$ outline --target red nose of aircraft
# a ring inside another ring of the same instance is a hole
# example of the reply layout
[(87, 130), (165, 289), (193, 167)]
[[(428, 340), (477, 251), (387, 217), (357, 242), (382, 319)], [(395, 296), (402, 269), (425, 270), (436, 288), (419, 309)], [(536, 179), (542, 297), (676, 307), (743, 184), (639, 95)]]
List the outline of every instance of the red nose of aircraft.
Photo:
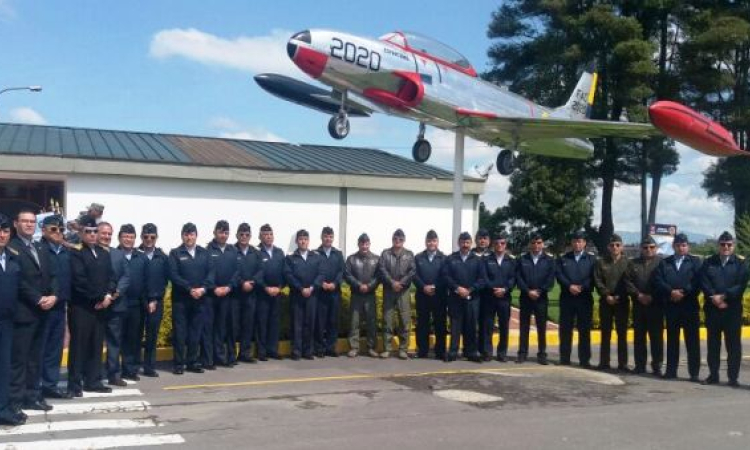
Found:
[(707, 118), (701, 114), (683, 105), (669, 101), (659, 101), (649, 106), (649, 116), (653, 125), (670, 137), (699, 151), (706, 154), (719, 157), (745, 155), (750, 157), (750, 152), (742, 150), (736, 143), (731, 133), (719, 124)]
[(327, 55), (319, 52), (310, 47), (312, 41), (309, 29), (298, 33), (292, 36), (287, 44), (287, 53), (291, 60), (302, 70), (313, 78), (319, 78), (322, 74), (325, 68), (328, 59)]

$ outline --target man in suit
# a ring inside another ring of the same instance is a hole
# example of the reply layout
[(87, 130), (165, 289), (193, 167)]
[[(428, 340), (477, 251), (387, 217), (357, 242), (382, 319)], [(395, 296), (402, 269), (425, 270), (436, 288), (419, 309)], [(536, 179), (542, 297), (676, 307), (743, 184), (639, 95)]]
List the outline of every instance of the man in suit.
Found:
[(11, 375), (11, 357), (13, 338), (13, 320), (19, 301), (19, 288), (21, 277), (21, 268), (16, 254), (7, 247), (11, 236), (11, 220), (0, 212), (0, 425), (18, 426), (24, 424), (27, 418), (26, 414), (13, 408), (9, 396), (9, 391)]
[(321, 287), (317, 294), (317, 304), (316, 345), (316, 353), (318, 357), (328, 356), (337, 357), (336, 345), (338, 337), (338, 327), (341, 290), (345, 262), (342, 252), (333, 246), (334, 232), (331, 227), (325, 226), (321, 233), (321, 244), (316, 252), (322, 257), (321, 266), (323, 281)]
[(54, 267), (47, 250), (32, 240), (36, 225), (36, 214), (32, 211), (25, 209), (19, 212), (15, 223), (16, 235), (11, 241), (8, 248), (17, 255), (21, 269), (20, 296), (14, 320), (12, 362), (12, 373), (10, 395), (15, 410), (28, 409), (47, 411), (53, 408), (45, 402), (40, 390), (40, 369), (42, 354), (44, 333), (49, 312), (57, 302), (57, 284)]
[(437, 233), (433, 230), (428, 230), (425, 239), (425, 250), (415, 256), (415, 265), (416, 269), (414, 278), (417, 316), (416, 332), (417, 352), (417, 358), (427, 358), (429, 351), (429, 341), (431, 326), (434, 327), (435, 339), (435, 358), (441, 360), (445, 358), (447, 328), (447, 301), (446, 288), (441, 277), (441, 272), (446, 256), (438, 248), (439, 242)]
[(108, 247), (98, 245), (98, 228), (94, 219), (90, 217), (85, 217), (80, 221), (83, 228), (83, 241), (81, 247), (71, 253), (72, 295), (69, 312), (70, 339), (68, 369), (68, 390), (72, 396), (81, 397), (83, 390), (92, 392), (109, 393), (111, 389), (101, 383), (102, 366), (101, 361), (108, 314), (108, 310), (113, 304), (117, 290), (117, 281)]
[(141, 251), (135, 248), (136, 234), (135, 227), (131, 224), (123, 224), (120, 229), (118, 236), (119, 245), (116, 249), (122, 253), (127, 263), (129, 278), (128, 289), (122, 294), (126, 309), (122, 324), (122, 378), (138, 382), (140, 378), (138, 374), (141, 362), (140, 354), (142, 341), (142, 316), (144, 312), (145, 295), (147, 290), (147, 266), (149, 261)]
[(239, 314), (235, 319), (233, 329), (234, 342), (240, 342), (239, 361), (247, 363), (253, 363), (257, 362), (253, 354), (252, 345), (256, 332), (256, 314), (257, 292), (255, 288), (255, 278), (260, 268), (260, 251), (250, 244), (251, 237), (251, 228), (249, 224), (243, 223), (238, 226), (236, 247), (238, 260), (238, 288), (234, 294), (234, 299), (238, 304), (237, 310)]
[(279, 305), (281, 298), (281, 290), (287, 285), (284, 276), (284, 266), (285, 256), (283, 250), (274, 245), (274, 235), (273, 230), (269, 224), (265, 224), (260, 228), (261, 244), (259, 248), (260, 268), (256, 273), (255, 284), (257, 291), (257, 345), (258, 359), (265, 362), (269, 358), (280, 359), (278, 352), (279, 322)]
[(203, 346), (204, 356), (203, 360), (204, 368), (208, 369), (216, 364), (230, 368), (236, 364), (236, 355), (234, 339), (232, 333), (232, 325), (236, 311), (233, 310), (234, 301), (231, 295), (237, 288), (238, 276), (238, 260), (236, 247), (228, 243), (230, 231), (229, 223), (223, 219), (216, 223), (214, 230), (214, 239), (207, 245), (207, 249), (213, 270), (215, 285), (206, 300), (212, 304), (206, 308), (210, 311), (206, 319), (208, 328), (204, 329)]
[(161, 248), (157, 247), (158, 229), (154, 223), (147, 223), (142, 226), (140, 250), (148, 261), (146, 279), (146, 302), (142, 326), (145, 336), (145, 341), (143, 361), (143, 375), (149, 377), (158, 377), (158, 373), (155, 371), (156, 353), (157, 342), (164, 309), (163, 300), (169, 279), (169, 256), (163, 252)]
[(506, 362), (509, 336), (509, 323), (511, 315), (511, 296), (516, 284), (516, 258), (507, 251), (507, 233), (495, 233), (492, 240), (493, 244), (493, 253), (483, 258), (482, 263), (482, 275), (485, 285), (481, 293), (480, 316), (480, 327), (483, 337), (481, 341), (484, 347), (479, 349), (484, 361), (492, 361), (492, 341), (495, 318), (497, 316), (498, 324), (499, 338), (496, 350), (496, 359), (500, 362)]

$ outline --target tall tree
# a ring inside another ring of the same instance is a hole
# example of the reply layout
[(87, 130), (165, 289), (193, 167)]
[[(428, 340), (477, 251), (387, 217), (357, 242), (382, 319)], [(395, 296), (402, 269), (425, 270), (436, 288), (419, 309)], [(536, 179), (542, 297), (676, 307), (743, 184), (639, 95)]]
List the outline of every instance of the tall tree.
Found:
[(738, 254), (750, 257), (750, 213), (746, 213), (740, 217), (735, 225), (736, 235), (736, 250)]

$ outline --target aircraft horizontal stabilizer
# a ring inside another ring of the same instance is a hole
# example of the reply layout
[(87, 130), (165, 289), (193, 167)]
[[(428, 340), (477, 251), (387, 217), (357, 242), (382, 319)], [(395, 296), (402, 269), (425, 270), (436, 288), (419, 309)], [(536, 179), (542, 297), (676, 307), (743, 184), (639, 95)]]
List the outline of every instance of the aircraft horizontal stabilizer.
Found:
[[(258, 74), (254, 78), (257, 84), (266, 91), (282, 99), (304, 106), (329, 114), (338, 114), (341, 104), (341, 97), (334, 91), (329, 91), (293, 78), (278, 74)], [(369, 117), (374, 110), (347, 97), (346, 109), (349, 116), (360, 117)]]

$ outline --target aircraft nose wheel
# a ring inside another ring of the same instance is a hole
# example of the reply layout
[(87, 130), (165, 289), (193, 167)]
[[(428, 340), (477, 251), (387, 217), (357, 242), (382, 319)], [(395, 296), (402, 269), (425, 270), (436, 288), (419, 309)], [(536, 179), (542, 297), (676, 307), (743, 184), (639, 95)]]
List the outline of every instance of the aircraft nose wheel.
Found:
[(427, 161), (431, 155), (431, 144), (425, 139), (418, 139), (413, 146), (412, 150), (412, 154), (413, 158), (416, 162), (423, 163)]
[(347, 116), (338, 114), (331, 118), (328, 125), (328, 129), (330, 136), (336, 139), (343, 139), (349, 135), (350, 129), (350, 123)]
[(513, 151), (509, 150), (503, 150), (497, 155), (496, 165), (498, 172), (502, 175), (507, 176), (512, 174), (516, 167), (516, 159)]

